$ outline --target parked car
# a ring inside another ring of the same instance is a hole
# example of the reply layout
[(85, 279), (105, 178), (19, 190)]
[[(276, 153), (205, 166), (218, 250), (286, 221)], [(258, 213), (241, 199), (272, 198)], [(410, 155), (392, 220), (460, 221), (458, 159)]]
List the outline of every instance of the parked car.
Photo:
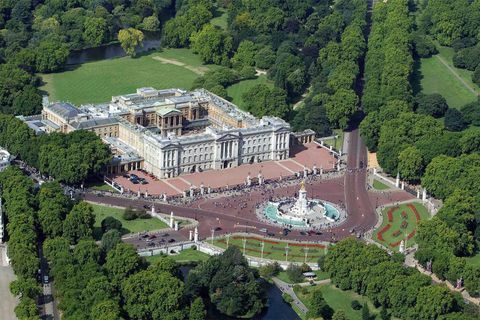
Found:
[(276, 235), (275, 234), (271, 232), (270, 232), (268, 233), (267, 234), (267, 235), (272, 237)]
[(131, 182), (134, 184), (139, 184), (139, 181), (136, 179), (131, 179)]
[(306, 235), (308, 234), (304, 231), (300, 231), (300, 235)]
[(149, 239), (156, 239), (157, 237), (157, 236), (153, 234), (149, 236)]
[(174, 240), (173, 238), (168, 241), (170, 243), (171, 243), (175, 242), (175, 238)]
[(138, 179), (139, 177), (135, 174), (131, 173), (133, 174), (130, 174), (130, 178)]
[(142, 180), (141, 183), (143, 185), (148, 184), (148, 181), (144, 180)]
[(269, 231), (265, 228), (261, 228), (260, 230), (259, 228), (259, 232), (266, 233)]
[(49, 283), (49, 279), (48, 275), (45, 275), (43, 278), (43, 280), (44, 284), (48, 284)]

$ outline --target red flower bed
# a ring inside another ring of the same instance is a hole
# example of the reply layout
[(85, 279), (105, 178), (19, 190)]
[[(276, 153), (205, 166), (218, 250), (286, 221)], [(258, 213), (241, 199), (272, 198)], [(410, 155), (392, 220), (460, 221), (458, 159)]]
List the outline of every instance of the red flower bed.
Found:
[(402, 231), (398, 230), (394, 232), (393, 235), (394, 237), (398, 237), (401, 233), (401, 232)]
[(289, 246), (307, 247), (321, 248), (325, 248), (325, 245), (319, 244), (310, 244), (294, 243), (289, 243)]
[(389, 222), (393, 222), (393, 214), (394, 208), (390, 208), (387, 213), (388, 219)]
[(402, 220), (401, 227), (402, 228), (404, 229), (408, 227), (408, 223), (405, 219), (403, 222)]
[[(400, 245), (401, 241), (402, 240), (395, 242), (394, 243), (390, 243), (389, 246), (393, 248)], [(407, 236), (407, 240), (411, 239), (416, 233), (416, 230), (414, 230)]]
[(408, 204), (407, 206), (414, 212), (417, 222), (421, 220), (420, 214), (419, 213), (416, 207), (412, 204)]
[(380, 241), (384, 241), (383, 234), (384, 233), (390, 229), (392, 225), (388, 224), (382, 228), (377, 234), (377, 239)]
[[(260, 242), (264, 241), (263, 242), (267, 244), (278, 245), (283, 243), (284, 242), (279, 242), (271, 240), (266, 239), (262, 239), (255, 237), (247, 237), (237, 236), (233, 236), (233, 239), (237, 240), (241, 240), (245, 239), (250, 240), (254, 240)], [(288, 243), (288, 244), (289, 246), (308, 247), (321, 248), (325, 248), (325, 245), (319, 244), (312, 244), (292, 243)], [(287, 243), (284, 243), (286, 245)]]
[(407, 219), (408, 217), (407, 213), (404, 211), (402, 211), (401, 215), (403, 219)]

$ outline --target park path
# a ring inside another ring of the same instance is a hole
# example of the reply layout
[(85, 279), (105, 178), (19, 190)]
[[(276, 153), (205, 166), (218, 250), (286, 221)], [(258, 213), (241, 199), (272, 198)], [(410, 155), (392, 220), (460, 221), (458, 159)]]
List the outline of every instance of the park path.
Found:
[(199, 75), (204, 75), (206, 71), (210, 70), (206, 67), (195, 67), (184, 63), (174, 59), (169, 59), (158, 56), (154, 56), (153, 59), (161, 62), (165, 64), (170, 64), (178, 66), (183, 67)]
[(475, 95), (478, 95), (477, 91), (468, 84), (452, 67), (438, 54), (434, 56), (452, 73), (464, 86), (465, 87)]
[(299, 298), (298, 298), (293, 289), (293, 286), (281, 280), (276, 277), (273, 277), (272, 279), (275, 285), (284, 293), (288, 294), (293, 300), (292, 304), (296, 305), (302, 313), (306, 314), (308, 311), (308, 309)]
[(421, 273), (430, 277), (432, 281), (438, 284), (445, 284), (451, 291), (458, 292), (462, 295), (463, 299), (468, 301), (480, 307), (480, 298), (475, 298), (471, 296), (465, 289), (461, 290), (457, 289), (453, 286), (447, 281), (439, 279), (434, 273), (428, 271), (422, 267), (414, 257), (415, 250), (413, 250), (407, 254), (405, 258), (405, 265), (411, 267), (415, 268)]

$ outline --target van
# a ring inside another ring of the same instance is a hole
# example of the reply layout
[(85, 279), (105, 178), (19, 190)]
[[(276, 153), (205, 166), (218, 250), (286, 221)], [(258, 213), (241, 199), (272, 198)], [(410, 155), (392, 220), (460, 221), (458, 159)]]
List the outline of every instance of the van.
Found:
[(49, 278), (46, 274), (43, 278), (43, 280), (44, 284), (48, 284), (49, 282)]
[(269, 231), (265, 228), (262, 228), (258, 230), (263, 233), (267, 233)]

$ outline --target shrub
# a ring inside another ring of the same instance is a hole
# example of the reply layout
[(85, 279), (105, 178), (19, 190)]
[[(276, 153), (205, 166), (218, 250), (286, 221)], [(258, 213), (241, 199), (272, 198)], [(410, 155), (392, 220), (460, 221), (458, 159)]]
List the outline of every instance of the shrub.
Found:
[(144, 219), (150, 219), (151, 217), (151, 215), (144, 210), (136, 210), (135, 213), (137, 217), (137, 218)]
[(105, 218), (101, 221), (101, 226), (102, 230), (104, 233), (108, 231), (113, 229), (121, 231), (122, 225), (121, 221), (120, 221), (113, 217), (110, 216)]
[(123, 218), (128, 221), (133, 220), (137, 218), (136, 212), (130, 207), (129, 207), (127, 208), (126, 208), (123, 214)]
[(290, 279), (291, 280), (296, 283), (302, 282), (304, 279), (301, 267), (293, 264), (290, 264), (287, 269), (286, 272), (288, 276)]
[(361, 303), (357, 300), (353, 300), (351, 303), (351, 305), (352, 309), (356, 310), (360, 310), (362, 307)]

